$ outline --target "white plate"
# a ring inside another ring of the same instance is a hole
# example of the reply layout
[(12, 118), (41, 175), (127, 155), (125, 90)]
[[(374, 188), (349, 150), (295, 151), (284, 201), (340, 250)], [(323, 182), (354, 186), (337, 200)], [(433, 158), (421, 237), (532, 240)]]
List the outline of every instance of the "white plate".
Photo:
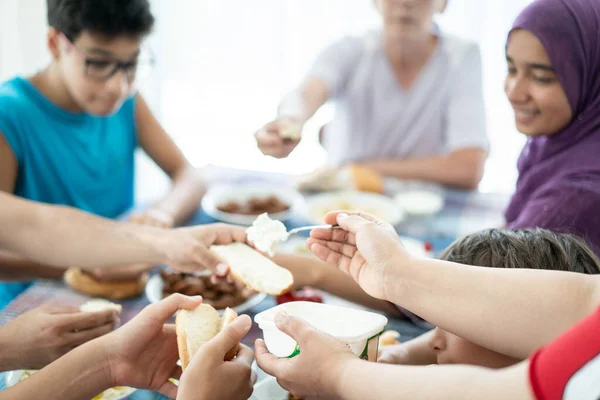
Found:
[[(101, 397), (98, 396), (94, 397), (94, 400), (118, 400), (123, 399), (127, 397), (137, 390), (135, 388), (125, 387), (121, 387), (115, 388), (108, 389), (102, 393)], [(11, 371), (6, 373), (5, 383), (7, 388), (16, 385), (23, 374), (31, 371), (19, 370)]]
[(358, 210), (366, 212), (375, 216), (395, 226), (404, 220), (404, 211), (399, 205), (390, 198), (386, 196), (377, 194), (355, 191), (340, 191), (320, 194), (309, 197), (306, 201), (305, 216), (312, 222), (318, 224), (322, 224), (325, 216), (328, 212), (338, 210)]
[(277, 383), (276, 378), (272, 377), (269, 377), (259, 382), (255, 385), (253, 394), (249, 400), (287, 400), (289, 393), (285, 390)]
[[(163, 299), (163, 279), (159, 274), (155, 274), (149, 279), (145, 289), (146, 296), (151, 303), (155, 303)], [(249, 309), (253, 308), (263, 301), (266, 297), (266, 295), (262, 293), (258, 293), (248, 298), (244, 303), (242, 303), (239, 305), (231, 308), (239, 314), (243, 313)], [(225, 311), (223, 310), (217, 310), (220, 311)]]
[(433, 191), (421, 189), (411, 189), (413, 190), (404, 191), (399, 193), (394, 197), (394, 201), (402, 207), (408, 215), (409, 214), (419, 216), (426, 216), (435, 214), (442, 210), (444, 203), (444, 199), (441, 194)]
[(210, 216), (218, 220), (229, 223), (248, 226), (252, 224), (258, 215), (244, 215), (220, 211), (217, 207), (222, 204), (232, 201), (242, 203), (247, 201), (252, 198), (265, 198), (271, 196), (275, 196), (291, 208), (286, 211), (279, 213), (269, 214), (270, 218), (282, 221), (289, 219), (296, 211), (302, 207), (303, 201), (302, 195), (294, 189), (278, 187), (262, 184), (245, 184), (241, 185), (225, 185), (211, 186), (203, 198), (201, 204), (204, 211)]

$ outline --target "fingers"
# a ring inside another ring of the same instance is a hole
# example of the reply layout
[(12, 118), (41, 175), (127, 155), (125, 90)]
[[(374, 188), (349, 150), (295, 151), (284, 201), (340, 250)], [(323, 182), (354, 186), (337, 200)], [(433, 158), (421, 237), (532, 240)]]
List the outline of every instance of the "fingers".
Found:
[(254, 354), (252, 350), (248, 347), (244, 345), (240, 345), (240, 349), (237, 354), (235, 359), (231, 362), (241, 363), (248, 366), (251, 366), (253, 362), (254, 358)]
[(182, 369), (179, 365), (175, 365), (175, 366), (170, 375), (171, 378), (176, 380), (180, 380), (182, 373)]
[(359, 213), (350, 215), (345, 213), (338, 213), (336, 219), (338, 225), (345, 230), (355, 234), (361, 230), (369, 226), (374, 225), (375, 221), (369, 219), (365, 219), (362, 215), (367, 215), (363, 213)]
[(325, 223), (330, 224), (335, 224), (339, 223), (338, 218), (339, 214), (344, 214), (350, 216), (357, 216), (368, 221), (374, 222), (380, 224), (386, 224), (386, 222), (376, 217), (371, 214), (361, 211), (357, 210), (352, 211), (340, 210), (335, 210), (337, 211), (332, 211), (328, 213), (325, 217)]
[(151, 318), (153, 319), (162, 325), (176, 312), (180, 309), (192, 310), (201, 304), (202, 300), (201, 296), (186, 296), (177, 293), (171, 295), (159, 302), (146, 307), (134, 320), (134, 321), (139, 318)]
[(178, 388), (176, 385), (171, 382), (167, 380), (161, 387), (159, 387), (157, 391), (168, 398), (173, 399), (177, 398)]
[(205, 344), (205, 347), (220, 354), (220, 359), (223, 360), (226, 353), (231, 349), (238, 345), (246, 334), (249, 332), (252, 323), (250, 317), (246, 315), (243, 315), (237, 318), (211, 340)]
[(62, 327), (69, 331), (81, 331), (96, 328), (108, 324), (114, 325), (119, 319), (118, 313), (114, 310), (101, 310), (103, 311), (91, 312), (80, 312), (61, 315), (62, 323)]
[(255, 134), (257, 142), (260, 149), (264, 154), (279, 158), (286, 157), (296, 147), (300, 140), (295, 140), (285, 139), (280, 136), (279, 127), (274, 125), (269, 125)]
[(30, 311), (29, 312), (37, 310), (41, 310), (46, 312), (50, 314), (68, 314), (79, 313), (80, 309), (76, 307), (69, 307), (59, 306), (51, 304), (44, 304), (37, 308)]
[(222, 261), (217, 255), (212, 252), (207, 248), (203, 246), (197, 246), (194, 253), (194, 261), (202, 267), (209, 269), (218, 276), (223, 277), (229, 274), (229, 268), (227, 264)]
[(274, 376), (279, 376), (281, 368), (281, 361), (289, 361), (287, 360), (281, 360), (267, 350), (266, 346), (263, 340), (259, 339), (255, 342), (255, 350), (256, 360), (258, 365), (263, 371), (269, 375)]
[(107, 323), (107, 324), (94, 328), (81, 331), (73, 332), (69, 333), (68, 338), (72, 347), (76, 347), (82, 344), (111, 332), (116, 326), (112, 323)]
[(214, 231), (217, 235), (212, 244), (228, 244), (234, 242), (246, 242), (247, 236), (245, 227), (238, 226), (234, 225), (220, 224), (215, 224), (208, 227), (214, 227)]
[(356, 244), (355, 234), (346, 230), (342, 229), (335, 229), (328, 228), (324, 229), (312, 229), (310, 236), (312, 238), (343, 243)]
[(325, 247), (330, 251), (340, 254), (347, 257), (352, 258), (358, 250), (356, 246), (351, 244), (314, 239), (310, 239), (306, 242), (310, 249), (314, 244), (318, 244)]
[(310, 324), (299, 318), (290, 316), (290, 315), (281, 312), (275, 315), (275, 323), (278, 329), (292, 338), (302, 347), (307, 337), (314, 329)]
[(328, 264), (332, 265), (343, 271), (348, 271), (352, 258), (344, 255), (340, 252), (334, 251), (328, 245), (332, 242), (328, 242), (313, 240), (309, 240), (307, 244), (312, 253), (320, 259)]

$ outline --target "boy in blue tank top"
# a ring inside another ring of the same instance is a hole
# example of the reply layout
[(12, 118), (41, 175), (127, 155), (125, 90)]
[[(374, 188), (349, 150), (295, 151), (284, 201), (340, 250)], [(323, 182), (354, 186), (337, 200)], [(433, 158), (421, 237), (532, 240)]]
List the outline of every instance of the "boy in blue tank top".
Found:
[[(195, 210), (204, 191), (204, 186), (197, 173), (155, 118), (141, 95), (135, 91), (135, 81), (153, 66), (154, 59), (141, 45), (155, 23), (148, 0), (107, 1), (103, 0), (47, 0), (49, 29), (46, 41), (53, 60), (45, 69), (30, 78), (16, 77), (0, 85), (0, 189), (31, 200), (71, 206), (108, 218), (115, 218), (132, 208), (134, 201), (134, 152), (139, 145), (172, 180), (171, 192), (148, 210), (132, 218), (137, 222), (166, 227), (182, 222)], [(37, 277), (61, 277), (63, 270), (32, 263), (13, 254), (0, 253), (0, 279), (22, 281)], [(25, 284), (0, 285), (0, 309), (24, 288)], [(139, 273), (150, 266), (124, 266), (118, 273)]]

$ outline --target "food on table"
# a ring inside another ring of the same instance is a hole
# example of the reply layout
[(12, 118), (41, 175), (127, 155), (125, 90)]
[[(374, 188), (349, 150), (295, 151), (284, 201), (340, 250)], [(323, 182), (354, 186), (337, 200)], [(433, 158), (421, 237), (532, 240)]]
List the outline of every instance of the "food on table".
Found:
[(91, 312), (102, 311), (108, 309), (112, 309), (116, 311), (116, 312), (120, 314), (122, 310), (122, 305), (113, 303), (104, 299), (91, 299), (80, 306), (80, 311), (85, 312)]
[(325, 206), (315, 206), (311, 208), (310, 213), (313, 219), (323, 222), (325, 217), (329, 212), (341, 210), (342, 211), (353, 211), (358, 210), (365, 212), (385, 221), (389, 219), (384, 214), (378, 210), (370, 207), (347, 200), (341, 195), (338, 197), (332, 198), (330, 203)]
[(297, 183), (299, 190), (316, 191), (355, 190), (369, 192), (384, 193), (384, 185), (383, 178), (377, 173), (369, 168), (354, 164), (340, 168), (328, 167), (318, 169), (308, 174), (302, 176), (298, 179)]
[(399, 332), (394, 331), (390, 330), (382, 333), (380, 337), (379, 344), (381, 346), (387, 346), (399, 344), (401, 343), (397, 340), (400, 336)]
[(287, 121), (283, 121), (285, 122), (280, 122), (279, 133), (281, 138), (290, 140), (295, 141), (301, 139), (301, 128), (299, 124), (293, 122)]
[(217, 208), (219, 211), (236, 214), (247, 215), (259, 215), (264, 213), (273, 214), (280, 213), (289, 210), (291, 207), (276, 196), (272, 195), (267, 197), (253, 197), (244, 202), (229, 201), (218, 205)]
[(255, 247), (272, 257), (275, 255), (275, 249), (278, 243), (287, 239), (289, 235), (285, 226), (281, 221), (273, 220), (265, 213), (258, 216), (251, 226), (246, 231), (249, 240), (254, 243)]
[[(94, 397), (92, 400), (113, 400), (120, 399), (124, 398), (129, 395), (135, 391), (135, 388), (121, 386), (108, 389)], [(18, 379), (18, 384), (31, 376), (37, 372), (37, 370), (24, 370)]]
[(316, 290), (306, 287), (300, 290), (293, 290), (285, 294), (276, 297), (277, 304), (283, 304), (288, 302), (297, 301), (306, 301), (310, 302), (323, 303), (323, 298)]
[(107, 298), (115, 300), (119, 300), (138, 296), (143, 292), (149, 277), (149, 273), (144, 273), (135, 278), (127, 279), (104, 281), (98, 280), (88, 273), (76, 268), (69, 268), (64, 275), (64, 279), (68, 286), (75, 290), (91, 296)]
[(363, 359), (376, 362), (379, 336), (383, 331), (388, 322), (387, 318), (379, 314), (351, 308), (311, 302), (287, 302), (255, 315), (255, 321), (263, 332), (266, 348), (277, 357), (284, 358), (294, 357), (302, 351), (296, 342), (277, 328), (274, 321), (275, 315), (281, 312), (303, 319), (318, 330), (328, 334), (347, 344), (354, 354)]
[(271, 260), (245, 244), (241, 243), (235, 243), (227, 245), (214, 245), (209, 248), (229, 266), (231, 275), (236, 279), (242, 282), (252, 289), (264, 293), (276, 296), (285, 293), (290, 290), (293, 284), (293, 277), (290, 271), (277, 265)]
[[(176, 329), (179, 354), (182, 365), (182, 370), (185, 370), (194, 355), (204, 343), (208, 342), (230, 323), (237, 318), (237, 313), (231, 309), (226, 309), (221, 318), (218, 312), (211, 306), (207, 304), (202, 304), (193, 310), (180, 310), (177, 315), (176, 320)], [(225, 359), (230, 360), (236, 356), (237, 345), (226, 354)]]
[(210, 274), (202, 276), (196, 276), (178, 272), (169, 269), (165, 269), (160, 272), (163, 282), (163, 296), (165, 297), (173, 293), (181, 293), (190, 296), (200, 295), (203, 296), (204, 302), (220, 310), (230, 307), (236, 307), (246, 301), (256, 293), (248, 288), (242, 283), (237, 281), (233, 283), (224, 282), (212, 283)]

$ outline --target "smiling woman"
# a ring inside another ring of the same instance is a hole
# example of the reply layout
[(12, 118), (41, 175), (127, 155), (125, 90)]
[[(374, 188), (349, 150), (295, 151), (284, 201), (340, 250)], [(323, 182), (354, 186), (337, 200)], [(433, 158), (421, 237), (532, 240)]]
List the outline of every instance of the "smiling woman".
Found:
[(518, 162), (519, 178), (516, 191), (505, 215), (509, 228), (523, 228), (540, 227), (579, 235), (587, 239), (597, 254), (600, 253), (600, 217), (596, 211), (600, 200), (600, 77), (596, 71), (600, 62), (600, 38), (597, 27), (600, 22), (600, 3), (594, 0), (537, 0), (528, 7), (515, 22), (507, 43), (508, 74), (505, 86), (506, 94), (514, 109), (517, 128), (530, 138)]

